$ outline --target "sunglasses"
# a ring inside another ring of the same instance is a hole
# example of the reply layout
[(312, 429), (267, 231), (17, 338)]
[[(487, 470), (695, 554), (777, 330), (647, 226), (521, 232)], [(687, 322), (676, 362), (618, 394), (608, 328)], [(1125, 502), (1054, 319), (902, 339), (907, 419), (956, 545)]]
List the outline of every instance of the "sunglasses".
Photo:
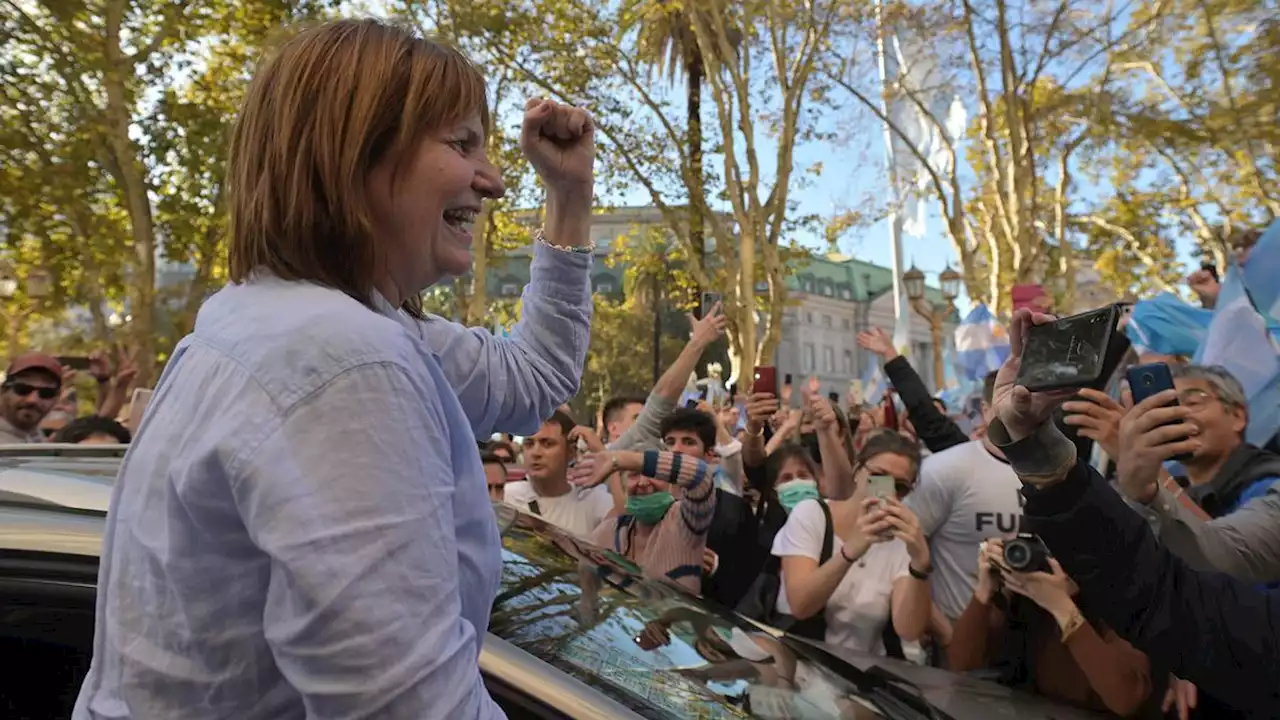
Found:
[(56, 387), (39, 386), (35, 386), (25, 383), (16, 382), (12, 383), (5, 383), (2, 387), (7, 390), (20, 397), (26, 397), (30, 395), (34, 392), (38, 394), (39, 398), (47, 400), (56, 398), (60, 392), (60, 388)]

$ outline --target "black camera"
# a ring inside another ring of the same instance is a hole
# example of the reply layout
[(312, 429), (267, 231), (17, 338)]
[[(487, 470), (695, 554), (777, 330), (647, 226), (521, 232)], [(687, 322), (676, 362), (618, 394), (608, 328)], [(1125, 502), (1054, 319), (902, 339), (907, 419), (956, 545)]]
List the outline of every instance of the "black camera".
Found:
[(1003, 560), (1006, 567), (1010, 570), (1021, 573), (1042, 572), (1052, 572), (1048, 561), (1050, 554), (1047, 547), (1037, 535), (1028, 533), (1020, 533), (1014, 538), (1006, 541), (1003, 545)]

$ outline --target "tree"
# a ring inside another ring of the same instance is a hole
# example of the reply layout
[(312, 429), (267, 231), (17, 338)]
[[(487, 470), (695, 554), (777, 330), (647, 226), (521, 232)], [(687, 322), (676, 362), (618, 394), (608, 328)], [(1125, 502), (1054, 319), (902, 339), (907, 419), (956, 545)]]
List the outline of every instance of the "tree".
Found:
[(1121, 212), (1146, 215), (1152, 222), (1144, 230), (1169, 240), (1191, 238), (1204, 258), (1224, 268), (1227, 262), (1228, 240), (1239, 229), (1264, 226), (1280, 215), (1280, 130), (1275, 122), (1280, 109), (1275, 90), (1280, 84), (1280, 66), (1275, 50), (1280, 44), (1280, 21), (1275, 20), (1275, 5), (1265, 0), (1168, 0), (1169, 10), (1156, 16), (1144, 8), (1129, 23), (1149, 22), (1153, 37), (1145, 51), (1117, 58), (1112, 153), (1103, 158), (1097, 173), (1117, 185), (1134, 189), (1125, 195), (1139, 204)]
[[(257, 46), (284, 23), (316, 13), (321, 5), (267, 0), (231, 5), (222, 0), (175, 2), (147, 0), (24, 3), (2, 0), (4, 54), (0, 66), (5, 131), (22, 142), (6, 149), (20, 154), (26, 191), (51, 202), (13, 202), (5, 207), (4, 225), (46, 245), (45, 258), (57, 258), (68, 243), (88, 250), (82, 273), (59, 278), (59, 286), (75, 293), (67, 299), (87, 305), (102, 330), (104, 302), (128, 303), (132, 339), (140, 348), (141, 383), (149, 382), (158, 358), (156, 269), (158, 259), (165, 256), (194, 261), (197, 281), (185, 297), (183, 311), (193, 310), (220, 263), (222, 235), (221, 178), (226, 125), (234, 113)], [(189, 323), (192, 312), (179, 312), (180, 321)]]
[[(716, 0), (698, 5), (698, 12), (685, 12), (704, 63), (704, 77), (715, 112), (720, 176), (708, 172), (704, 183), (698, 180), (678, 108), (647, 81), (645, 50), (637, 29), (652, 3), (612, 3), (601, 0), (525, 0), (521, 2), (418, 0), (406, 8), (417, 17), (447, 20), (463, 48), (486, 67), (507, 69), (536, 92), (592, 108), (602, 146), (602, 189), (621, 182), (644, 193), (661, 213), (673, 242), (685, 249), (687, 270), (701, 288), (720, 290), (725, 297), (735, 374), (749, 373), (758, 356), (771, 356), (781, 336), (780, 324), (785, 302), (785, 233), (792, 228), (795, 147), (823, 137), (817, 130), (817, 116), (825, 105), (826, 90), (820, 69), (831, 60), (831, 46), (846, 4), (828, 0), (755, 0), (745, 4)], [(703, 264), (691, 239), (690, 212), (704, 220), (716, 253)]]
[[(883, 124), (921, 172), (925, 192), (937, 204), (946, 233), (962, 264), (968, 296), (985, 302), (998, 312), (1009, 307), (1004, 289), (1015, 283), (1041, 282), (1052, 275), (1064, 278), (1067, 295), (1074, 292), (1077, 232), (1073, 174), (1077, 156), (1106, 131), (1098, 126), (1108, 111), (1105, 92), (1116, 56), (1147, 46), (1155, 20), (1167, 10), (1167, 3), (1159, 3), (1121, 33), (1112, 32), (1129, 9), (1064, 0), (1044, 6), (1032, 4), (1011, 9), (1005, 0), (963, 0), (958, 4), (889, 5), (871, 30), (886, 46), (905, 38), (911, 49), (901, 54), (906, 64), (881, 97), (842, 67), (833, 79)], [(947, 114), (953, 96), (977, 112), (962, 137), (950, 129)], [(926, 139), (941, 146), (934, 153), (904, 121), (906, 116), (924, 123)], [(916, 61), (930, 68), (912, 68)]]

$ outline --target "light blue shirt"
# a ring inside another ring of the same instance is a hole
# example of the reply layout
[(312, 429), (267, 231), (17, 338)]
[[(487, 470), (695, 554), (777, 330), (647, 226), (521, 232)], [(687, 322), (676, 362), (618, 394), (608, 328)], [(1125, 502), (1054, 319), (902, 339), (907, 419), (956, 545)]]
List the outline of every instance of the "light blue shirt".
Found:
[(334, 289), (265, 277), (221, 290), (203, 306), (193, 332), (174, 351), (120, 471), (111, 504), (100, 570), (94, 660), (78, 699), (74, 719), (156, 718), (260, 720), (386, 718), (502, 718), (483, 686), (477, 661), (501, 570), (500, 544), (474, 438), (501, 431), (531, 435), (578, 387), (590, 333), (590, 256), (538, 247), (523, 298), (523, 318), (507, 339), (434, 318), (422, 324), (382, 304), (377, 313)]

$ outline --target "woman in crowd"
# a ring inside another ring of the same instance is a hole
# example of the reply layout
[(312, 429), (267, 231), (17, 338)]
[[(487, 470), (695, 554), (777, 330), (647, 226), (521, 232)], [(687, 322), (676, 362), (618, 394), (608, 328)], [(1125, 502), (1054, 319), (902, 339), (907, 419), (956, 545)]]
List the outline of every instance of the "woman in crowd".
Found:
[(1004, 567), (1002, 539), (983, 542), (979, 552), (979, 574), (972, 601), (955, 622), (946, 654), (950, 669), (960, 673), (989, 667), (998, 670), (1000, 682), (1017, 687), (1032, 688), (1044, 696), (1089, 709), (1111, 712), (1122, 717), (1160, 716), (1154, 699), (1148, 658), (1089, 614), (1079, 601), (1078, 588), (1054, 559), (1049, 560), (1051, 572), (1015, 573)]
[(235, 718), (242, 720), (293, 717), (491, 718), (502, 715), (485, 690), (476, 662), (501, 571), (500, 546), (475, 440), (498, 430), (529, 434), (577, 389), (589, 336), (593, 131), (586, 112), (539, 99), (526, 105), (521, 143), (547, 190), (544, 228), (537, 234), (522, 320), (507, 339), (424, 315), (419, 294), (438, 280), (470, 270), (473, 222), (484, 201), (503, 195), (503, 178), (485, 155), (489, 112), (483, 75), (457, 51), (394, 25), (366, 20), (320, 24), (289, 39), (257, 71), (235, 125), (227, 172), (231, 284), (204, 303), (192, 334), (179, 343), (154, 393), (115, 485), (102, 555), (93, 664), (80, 694), (74, 718)]
[(777, 599), (777, 612), (793, 617), (802, 634), (865, 652), (883, 652), (882, 632), (892, 610), (893, 625), (899, 637), (909, 642), (919, 638), (930, 620), (931, 598), (928, 576), (932, 569), (929, 548), (914, 515), (895, 498), (882, 501), (867, 496), (867, 479), (875, 474), (893, 477), (901, 495), (911, 489), (918, 471), (919, 457), (917, 449), (896, 433), (882, 433), (869, 438), (854, 472), (856, 490), (850, 500), (802, 500), (790, 513), (785, 526), (775, 539), (772, 553), (782, 559), (782, 588)]

